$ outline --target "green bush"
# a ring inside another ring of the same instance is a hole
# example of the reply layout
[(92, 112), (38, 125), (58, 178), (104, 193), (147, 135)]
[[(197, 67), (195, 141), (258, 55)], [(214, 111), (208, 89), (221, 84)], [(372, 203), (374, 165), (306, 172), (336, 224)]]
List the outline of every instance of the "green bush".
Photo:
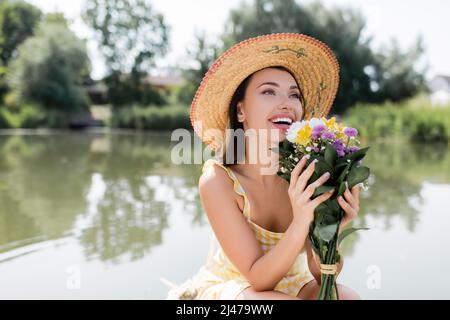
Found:
[(124, 107), (117, 110), (113, 111), (110, 123), (111, 127), (128, 128), (154, 130), (171, 130), (179, 128), (184, 128), (188, 129), (192, 128), (191, 125), (189, 115), (189, 108), (186, 106), (165, 106), (161, 107), (157, 106), (149, 106), (147, 107), (135, 105), (128, 107)]
[(432, 112), (423, 113), (416, 112), (413, 117), (411, 123), (412, 123), (411, 130), (411, 138), (417, 141), (424, 142), (450, 142), (450, 109), (437, 109)]
[(345, 125), (357, 128), (361, 136), (372, 139), (379, 139), (395, 137), (405, 137), (417, 142), (450, 142), (450, 106), (434, 107), (427, 103), (420, 105), (413, 103), (396, 104), (390, 103), (386, 103), (381, 105), (357, 105), (346, 112), (343, 117), (343, 121)]
[(60, 112), (45, 110), (37, 105), (29, 103), (21, 106), (19, 110), (13, 111), (1, 106), (0, 109), (0, 128), (28, 128), (51, 127), (61, 127), (67, 117)]
[(8, 110), (3, 107), (4, 106), (0, 106), (0, 129), (11, 128), (11, 125), (8, 116)]

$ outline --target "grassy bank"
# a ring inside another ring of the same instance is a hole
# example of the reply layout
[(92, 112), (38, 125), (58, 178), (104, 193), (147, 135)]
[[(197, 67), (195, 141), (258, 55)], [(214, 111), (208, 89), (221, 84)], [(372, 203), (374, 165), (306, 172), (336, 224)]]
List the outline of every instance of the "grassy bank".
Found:
[[(371, 140), (403, 138), (410, 139), (415, 142), (430, 143), (438, 142), (450, 144), (450, 106), (432, 106), (426, 97), (421, 96), (401, 104), (386, 103), (378, 105), (359, 104), (349, 109), (342, 117), (345, 125), (357, 128), (362, 138), (366, 138)], [(103, 119), (108, 127), (123, 128), (146, 130), (173, 130), (179, 128), (192, 129), (189, 117), (189, 106), (178, 105), (157, 107), (153, 106), (146, 107), (135, 105), (116, 110), (109, 110), (108, 116)], [(63, 127), (69, 118), (62, 114), (50, 113), (32, 105), (24, 105), (19, 112), (15, 113), (5, 108), (0, 108), (0, 128), (25, 128), (48, 127), (52, 128)]]
[(135, 105), (133, 106), (124, 108), (114, 111), (113, 110), (109, 123), (110, 127), (128, 128), (152, 130), (173, 130), (179, 128), (192, 129), (189, 117), (189, 106), (168, 106), (158, 107), (154, 106), (144, 107)]
[(450, 143), (450, 106), (433, 106), (425, 99), (421, 98), (417, 98), (402, 104), (397, 104), (387, 103), (380, 105), (366, 105), (360, 104), (348, 110), (343, 116), (343, 121), (345, 125), (357, 128), (361, 136), (370, 140), (396, 138), (400, 137), (409, 139), (415, 142), (432, 143)]
[(48, 127), (51, 125), (51, 121), (49, 121), (48, 116), (42, 109), (35, 105), (30, 104), (26, 104), (16, 111), (12, 111), (4, 107), (0, 107), (0, 129), (19, 128), (27, 128)]
[(59, 110), (48, 110), (34, 104), (26, 104), (21, 106), (19, 110), (10, 110), (0, 105), (0, 129), (6, 129), (27, 128), (31, 129), (36, 128), (65, 128), (69, 127), (71, 116), (69, 113)]

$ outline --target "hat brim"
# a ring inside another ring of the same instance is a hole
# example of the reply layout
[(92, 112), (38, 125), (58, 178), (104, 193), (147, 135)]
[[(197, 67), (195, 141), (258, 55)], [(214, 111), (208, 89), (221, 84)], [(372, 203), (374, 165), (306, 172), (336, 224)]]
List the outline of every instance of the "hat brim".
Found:
[(190, 112), (190, 119), (194, 130), (205, 144), (215, 150), (223, 143), (225, 130), (228, 124), (228, 116), (229, 106), (233, 95), (240, 84), (247, 76), (259, 70), (273, 66), (283, 66), (292, 72), (305, 98), (304, 119), (326, 116), (331, 108), (336, 95), (339, 83), (339, 64), (332, 50), (321, 41), (306, 35), (294, 33), (275, 33), (247, 39), (236, 44), (223, 53), (211, 66), (203, 78), (192, 101)]

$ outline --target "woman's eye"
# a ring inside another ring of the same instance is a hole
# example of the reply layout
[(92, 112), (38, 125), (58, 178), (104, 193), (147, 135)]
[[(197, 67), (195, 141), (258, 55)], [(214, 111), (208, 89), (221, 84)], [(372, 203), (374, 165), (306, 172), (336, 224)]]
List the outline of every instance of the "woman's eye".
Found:
[(272, 90), (266, 90), (262, 92), (264, 94), (268, 92), (272, 93), (273, 95), (274, 93), (274, 91)]
[[(268, 93), (272, 94), (276, 94), (275, 93), (274, 91), (269, 89), (270, 90), (265, 90), (261, 93), (264, 94)], [(293, 93), (295, 94), (291, 94), (291, 98), (293, 95), (295, 98), (296, 99), (300, 99), (300, 95), (297, 93)]]

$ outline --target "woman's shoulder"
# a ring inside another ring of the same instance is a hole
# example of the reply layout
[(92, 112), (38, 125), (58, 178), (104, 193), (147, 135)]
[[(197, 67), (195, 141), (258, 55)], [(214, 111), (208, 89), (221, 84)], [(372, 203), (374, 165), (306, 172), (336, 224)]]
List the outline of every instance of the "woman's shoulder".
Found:
[(208, 159), (204, 164), (202, 169), (202, 173), (199, 179), (199, 188), (214, 188), (214, 189), (223, 187), (227, 187), (233, 184), (231, 180), (230, 181), (230, 176), (229, 169), (223, 164), (219, 161), (215, 159)]
[(199, 194), (204, 207), (210, 219), (214, 219), (214, 216), (219, 216), (226, 212), (227, 214), (235, 208), (239, 208), (239, 212), (242, 204), (237, 191), (238, 186), (229, 171), (226, 167), (216, 163), (214, 165), (210, 165), (205, 168), (204, 169), (199, 179), (198, 186)]
[(235, 199), (239, 205), (241, 201), (239, 196), (243, 196), (243, 192), (237, 179), (234, 175), (229, 167), (215, 159), (210, 159), (204, 164), (198, 184), (200, 194), (202, 197), (215, 198), (219, 195), (222, 197), (226, 197), (229, 199)]

